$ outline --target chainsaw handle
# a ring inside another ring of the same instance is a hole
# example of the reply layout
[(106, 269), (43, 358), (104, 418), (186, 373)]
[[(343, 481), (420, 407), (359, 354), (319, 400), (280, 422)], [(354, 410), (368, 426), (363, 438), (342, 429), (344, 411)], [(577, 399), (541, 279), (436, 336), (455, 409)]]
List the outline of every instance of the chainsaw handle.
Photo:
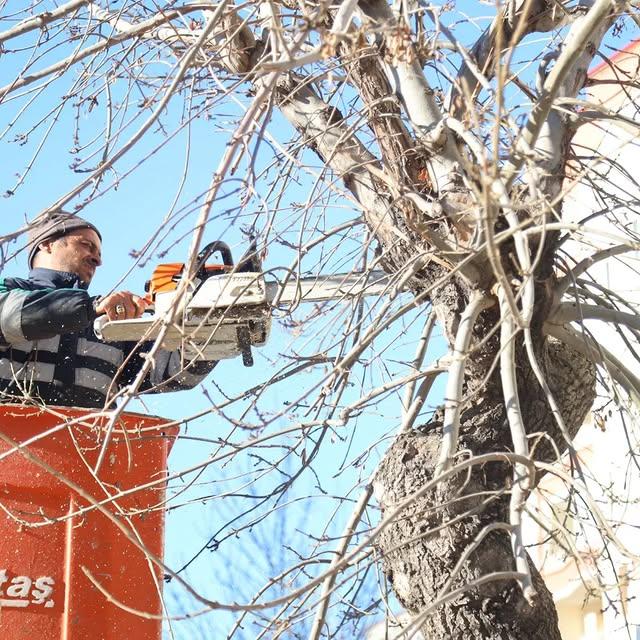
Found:
[(208, 258), (217, 251), (220, 252), (224, 265), (228, 267), (233, 267), (234, 263), (230, 247), (225, 242), (217, 240), (206, 245), (200, 252), (197, 257), (197, 269), (196, 276), (202, 280), (206, 279), (205, 264)]

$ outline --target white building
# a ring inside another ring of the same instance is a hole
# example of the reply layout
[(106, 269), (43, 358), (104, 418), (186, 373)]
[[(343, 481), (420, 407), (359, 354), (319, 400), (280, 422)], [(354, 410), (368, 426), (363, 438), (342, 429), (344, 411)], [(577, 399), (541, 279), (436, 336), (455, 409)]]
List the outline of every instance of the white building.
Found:
[[(576, 446), (591, 495), (612, 529), (608, 531), (590, 515), (581, 495), (571, 495), (565, 482), (548, 474), (528, 505), (533, 514), (545, 521), (545, 530), (531, 523), (530, 552), (554, 596), (558, 609), (563, 640), (591, 640), (640, 639), (640, 424), (634, 419), (623, 419), (614, 403), (604, 407), (602, 398), (576, 438)], [(585, 115), (603, 107), (602, 115), (616, 117), (582, 125), (574, 136), (573, 147), (578, 159), (566, 184), (569, 191), (564, 210), (573, 222), (582, 221), (585, 227), (595, 231), (567, 247), (569, 261), (578, 261), (600, 249), (607, 248), (620, 242), (610, 235), (623, 225), (630, 236), (640, 231), (640, 44), (638, 39), (589, 73), (590, 84), (582, 108)], [(640, 262), (636, 251), (595, 264), (587, 272), (626, 301), (640, 303)], [(640, 377), (640, 364), (615, 329), (590, 320), (586, 326), (598, 343), (616, 354), (630, 370)], [(638, 343), (627, 333), (627, 339), (640, 351)], [(639, 454), (636, 459), (629, 455), (630, 448)], [(605, 374), (602, 384), (611, 385)]]

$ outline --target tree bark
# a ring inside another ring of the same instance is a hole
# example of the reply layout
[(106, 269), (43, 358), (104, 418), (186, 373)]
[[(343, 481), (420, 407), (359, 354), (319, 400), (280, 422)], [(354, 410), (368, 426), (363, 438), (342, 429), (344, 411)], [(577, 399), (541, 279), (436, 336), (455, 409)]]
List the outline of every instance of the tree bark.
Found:
[[(512, 481), (512, 465), (496, 462), (473, 467), (411, 503), (379, 537), (377, 547), (383, 559), (384, 570), (400, 601), (410, 614), (417, 616), (437, 601), (461, 557), (484, 529), (508, 522), (509, 491)], [(560, 640), (557, 616), (553, 600), (537, 570), (529, 560), (536, 597), (532, 605), (525, 600), (520, 585), (513, 579), (501, 579), (466, 588), (462, 595), (437, 607), (420, 626), (428, 640), (499, 640)], [(458, 450), (465, 457), (513, 449), (498, 377), (491, 369), (496, 352), (496, 337), (489, 334), (498, 318), (496, 308), (483, 312), (475, 329), (476, 344), (482, 344), (471, 357), (465, 381), (467, 404), (463, 412)], [(384, 515), (401, 501), (416, 493), (432, 479), (442, 438), (442, 413), (438, 410), (429, 423), (398, 438), (383, 460), (375, 481), (374, 490)], [(538, 337), (538, 355), (571, 435), (576, 433), (595, 398), (595, 370), (590, 362), (561, 343)], [(535, 434), (547, 434), (561, 451), (567, 447), (529, 366), (519, 340), (519, 390), (521, 407), (530, 439), (533, 459), (548, 462), (555, 458), (553, 445), (543, 436), (536, 442)], [(446, 591), (462, 587), (497, 572), (515, 572), (515, 564), (507, 528), (489, 532), (468, 556)], [(434, 299), (442, 317), (447, 309), (453, 318), (462, 304), (460, 291), (451, 286)]]

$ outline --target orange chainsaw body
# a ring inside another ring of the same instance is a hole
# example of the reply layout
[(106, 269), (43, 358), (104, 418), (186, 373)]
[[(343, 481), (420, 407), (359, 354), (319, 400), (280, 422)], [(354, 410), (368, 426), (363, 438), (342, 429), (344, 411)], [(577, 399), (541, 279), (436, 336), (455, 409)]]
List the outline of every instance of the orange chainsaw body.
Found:
[[(152, 301), (155, 300), (156, 293), (164, 293), (174, 291), (183, 273), (185, 265), (184, 263), (166, 263), (156, 266), (150, 280), (145, 283), (145, 291), (150, 294)], [(212, 275), (226, 273), (230, 272), (233, 268), (222, 264), (208, 264), (204, 266), (204, 274), (208, 277)]]

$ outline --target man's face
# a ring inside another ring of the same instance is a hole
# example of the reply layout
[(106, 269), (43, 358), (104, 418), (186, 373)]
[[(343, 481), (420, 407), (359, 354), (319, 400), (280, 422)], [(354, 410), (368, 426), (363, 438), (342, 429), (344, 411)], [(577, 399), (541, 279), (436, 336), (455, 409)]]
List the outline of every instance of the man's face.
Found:
[(82, 282), (88, 285), (94, 276), (96, 268), (102, 264), (101, 255), (101, 242), (99, 236), (91, 228), (73, 230), (63, 237), (56, 240), (49, 245), (52, 261), (52, 268), (77, 274)]

